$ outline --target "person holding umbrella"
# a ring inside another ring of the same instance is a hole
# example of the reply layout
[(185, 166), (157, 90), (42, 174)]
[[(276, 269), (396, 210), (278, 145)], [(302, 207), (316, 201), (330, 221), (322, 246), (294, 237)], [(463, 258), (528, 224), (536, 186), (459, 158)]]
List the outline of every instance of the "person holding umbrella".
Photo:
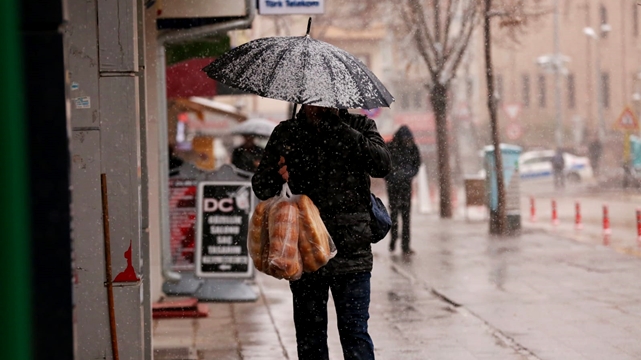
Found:
[(388, 174), (391, 168), (390, 154), (373, 120), (361, 115), (350, 115), (346, 109), (388, 107), (395, 99), (370, 70), (354, 56), (327, 43), (309, 37), (311, 18), (305, 36), (277, 37), (257, 39), (232, 49), (203, 69), (212, 78), (232, 87), (262, 96), (303, 105), (300, 112), (292, 114), (292, 118), (277, 125), (267, 143), (263, 157), (252, 179), (253, 190), (259, 199), (264, 200), (279, 194), (284, 182), (288, 182), (292, 193), (308, 195), (317, 207), (338, 251), (335, 257), (317, 271), (305, 274), (298, 280), (289, 282), (293, 297), (298, 359), (328, 359), (327, 334), (327, 300), (331, 290), (338, 317), (338, 328), (345, 359), (374, 359), (374, 346), (368, 331), (371, 274), (373, 259), (371, 247), (370, 211), (371, 207), (370, 176), (381, 178)]
[(394, 252), (399, 233), (398, 228), (399, 211), (402, 219), (402, 239), (401, 246), (404, 255), (410, 255), (415, 252), (410, 248), (410, 227), (412, 179), (417, 175), (421, 161), (419, 151), (411, 131), (405, 124), (397, 130), (388, 146), (391, 155), (392, 163), (392, 171), (385, 177), (389, 201), (392, 222), (391, 233), (391, 240), (389, 246), (389, 251)]
[(243, 136), (244, 140), (243, 144), (235, 148), (232, 153), (231, 162), (233, 165), (242, 170), (250, 172), (255, 172), (261, 160), (264, 150), (264, 149), (256, 145), (254, 140), (255, 136), (247, 134)]
[(255, 172), (260, 162), (263, 155), (264, 149), (256, 144), (256, 138), (268, 138), (271, 134), (276, 125), (273, 121), (265, 119), (256, 118), (247, 120), (231, 129), (231, 135), (243, 135), (244, 143), (233, 150), (231, 159), (231, 163), (239, 169), (253, 173)]
[(308, 195), (317, 207), (338, 251), (328, 264), (315, 272), (303, 274), (301, 279), (290, 282), (294, 305), (294, 319), (297, 337), (299, 359), (327, 359), (327, 307), (328, 293), (331, 289), (338, 317), (338, 327), (345, 359), (374, 359), (373, 343), (367, 329), (367, 323), (369, 318), (370, 280), (373, 261), (369, 223), (370, 193), (370, 176), (381, 178), (388, 174), (391, 167), (390, 155), (373, 121), (365, 116), (355, 115), (332, 108), (304, 105), (295, 118), (282, 122), (276, 127), (266, 147), (263, 158), (252, 180), (253, 189), (258, 198), (265, 200), (278, 194), (284, 182), (288, 182), (293, 193)]

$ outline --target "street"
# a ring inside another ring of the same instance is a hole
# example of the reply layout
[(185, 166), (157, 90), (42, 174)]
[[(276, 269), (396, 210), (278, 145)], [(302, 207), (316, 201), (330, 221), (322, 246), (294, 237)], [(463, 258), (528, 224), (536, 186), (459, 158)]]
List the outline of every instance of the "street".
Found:
[[(595, 244), (582, 243), (557, 234), (526, 226), (521, 236), (497, 239), (488, 235), (486, 221), (440, 220), (434, 215), (418, 214), (415, 210), (412, 225), (414, 256), (409, 259), (388, 252), (386, 239), (373, 246), (375, 255), (369, 325), (378, 359), (637, 359), (641, 357), (641, 302), (641, 288), (633, 286), (641, 269), (641, 259)], [(154, 346), (158, 359), (176, 359), (163, 355), (176, 348), (191, 349), (194, 359), (297, 359), (291, 309), (291, 296), (287, 284), (259, 273), (255, 286), (262, 296), (257, 303), (210, 303), (210, 317), (202, 319), (154, 320)], [(329, 346), (331, 359), (342, 359), (332, 304), (330, 300)]]
[[(604, 190), (596, 188), (593, 183), (583, 184), (568, 184), (564, 190), (554, 190), (551, 181), (522, 182), (521, 191), (521, 210), (522, 222), (526, 227), (546, 230), (579, 241), (594, 244), (607, 244), (616, 250), (624, 253), (641, 254), (637, 239), (637, 226), (636, 211), (641, 205), (641, 194), (633, 189)], [(611, 234), (605, 239), (603, 232), (603, 205), (608, 206), (608, 211)], [(552, 225), (552, 199), (556, 201), (558, 220), (558, 225)], [(580, 205), (581, 229), (576, 229), (575, 223), (576, 217), (575, 208), (577, 201)], [(531, 196), (535, 201), (536, 220), (531, 221), (530, 205)]]

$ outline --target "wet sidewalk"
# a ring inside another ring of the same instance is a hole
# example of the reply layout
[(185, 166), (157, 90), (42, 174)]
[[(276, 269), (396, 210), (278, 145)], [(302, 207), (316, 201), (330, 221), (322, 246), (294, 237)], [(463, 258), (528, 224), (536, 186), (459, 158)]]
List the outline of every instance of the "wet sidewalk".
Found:
[[(386, 239), (374, 246), (375, 260), (373, 275), (370, 331), (374, 341), (377, 359), (633, 359), (641, 358), (641, 289), (637, 282), (641, 270), (641, 259), (618, 253), (606, 247), (581, 243), (540, 231), (526, 229), (520, 237), (499, 239), (488, 236), (486, 222), (443, 221), (432, 215), (413, 214), (413, 247), (417, 254), (408, 259), (388, 252)], [(297, 359), (291, 308), (291, 295), (286, 283), (258, 273), (254, 288), (261, 296), (256, 303), (211, 303), (208, 319), (154, 320), (154, 348), (158, 350), (156, 359)], [(342, 359), (333, 306), (330, 299), (329, 347), (331, 359)]]

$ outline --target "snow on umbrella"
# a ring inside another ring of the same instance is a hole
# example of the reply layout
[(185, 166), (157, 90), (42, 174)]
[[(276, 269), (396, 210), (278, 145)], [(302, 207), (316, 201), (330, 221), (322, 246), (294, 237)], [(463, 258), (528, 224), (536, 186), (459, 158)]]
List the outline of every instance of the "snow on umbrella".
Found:
[(231, 129), (231, 134), (238, 135), (254, 135), (258, 136), (269, 137), (277, 124), (267, 119), (257, 118), (252, 118), (254, 119), (249, 119), (236, 126)]
[(229, 86), (265, 97), (296, 103), (344, 109), (353, 108), (373, 109), (379, 107), (389, 107), (394, 98), (376, 76), (357, 58), (345, 51), (327, 43), (309, 37), (310, 17), (306, 36), (271, 37), (254, 40), (228, 51), (203, 69), (209, 77)]

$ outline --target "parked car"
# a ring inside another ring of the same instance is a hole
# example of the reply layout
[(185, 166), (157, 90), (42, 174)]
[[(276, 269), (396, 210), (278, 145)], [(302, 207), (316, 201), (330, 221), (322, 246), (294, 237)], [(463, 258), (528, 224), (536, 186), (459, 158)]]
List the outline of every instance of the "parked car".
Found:
[[(537, 150), (522, 153), (519, 159), (519, 170), (521, 179), (536, 179), (552, 177), (553, 173), (551, 160), (555, 153), (555, 150)], [(593, 178), (593, 171), (588, 158), (574, 155), (564, 151), (563, 155), (565, 164), (564, 173), (569, 182), (578, 182)]]

